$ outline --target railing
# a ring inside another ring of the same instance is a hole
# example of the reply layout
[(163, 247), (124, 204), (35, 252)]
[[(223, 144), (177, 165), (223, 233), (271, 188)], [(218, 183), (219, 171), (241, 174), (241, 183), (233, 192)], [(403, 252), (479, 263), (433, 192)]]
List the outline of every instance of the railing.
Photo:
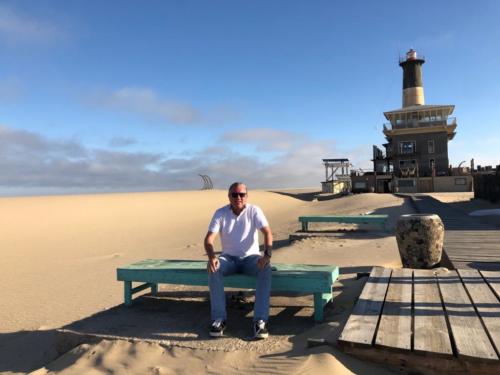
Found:
[[(431, 172), (427, 170), (419, 170), (418, 175), (416, 171), (416, 170), (411, 173), (403, 172), (399, 169), (400, 170), (397, 170), (393, 173), (396, 177), (401, 178), (409, 177), (413, 178), (420, 177), (432, 177), (432, 172)], [(442, 171), (438, 174), (437, 172), (434, 177), (450, 176), (451, 174), (448, 173), (444, 171)]]
[(446, 119), (436, 120), (426, 119), (422, 119), (418, 120), (418, 119), (411, 120), (411, 119), (395, 123), (383, 123), (384, 131), (394, 129), (415, 128), (424, 127), (443, 126), (447, 126), (456, 125), (456, 117), (449, 117)]
[[(413, 59), (408, 60), (408, 58), (406, 54), (402, 55), (404, 56), (399, 56), (399, 63), (401, 63), (407, 61), (413, 61), (411, 60)], [(425, 56), (417, 54), (416, 58), (414, 59), (413, 60), (424, 60), (425, 62)]]

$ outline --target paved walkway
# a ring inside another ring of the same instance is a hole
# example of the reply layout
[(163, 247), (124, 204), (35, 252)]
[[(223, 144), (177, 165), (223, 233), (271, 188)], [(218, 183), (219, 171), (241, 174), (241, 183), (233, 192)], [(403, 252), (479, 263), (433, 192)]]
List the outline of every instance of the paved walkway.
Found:
[(437, 200), (425, 194), (411, 194), (410, 196), (418, 213), (434, 213), (440, 216), (445, 226), (445, 232), (444, 249), (450, 261), (456, 269), (461, 268), (470, 268), (484, 270), (500, 270), (500, 229), (495, 223), (488, 223), (486, 217), (478, 217), (468, 216), (465, 212)]

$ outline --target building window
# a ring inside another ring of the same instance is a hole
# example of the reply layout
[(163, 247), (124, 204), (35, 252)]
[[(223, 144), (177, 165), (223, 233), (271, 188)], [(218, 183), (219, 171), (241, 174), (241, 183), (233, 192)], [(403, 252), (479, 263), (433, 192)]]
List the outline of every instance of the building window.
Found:
[(400, 147), (400, 153), (403, 154), (411, 154), (415, 153), (416, 148), (415, 145), (415, 141), (404, 141), (399, 143)]
[(416, 176), (416, 161), (414, 160), (400, 160), (399, 163), (401, 177), (411, 177)]
[(415, 168), (416, 166), (416, 160), (412, 159), (414, 160), (400, 160), (399, 163), (400, 169), (403, 168)]
[(434, 140), (428, 140), (428, 153), (430, 154), (434, 154), (435, 150)]
[(400, 180), (402, 179), (398, 180), (398, 186), (401, 187), (409, 188), (411, 187), (415, 187), (415, 180), (413, 179)]

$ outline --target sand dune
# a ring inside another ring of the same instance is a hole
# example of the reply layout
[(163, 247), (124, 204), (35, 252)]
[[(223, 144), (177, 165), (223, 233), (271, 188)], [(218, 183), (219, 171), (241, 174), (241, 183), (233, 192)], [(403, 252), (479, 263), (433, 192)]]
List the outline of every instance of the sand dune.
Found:
[[(226, 191), (179, 192), (9, 198), (0, 198), (0, 248), (3, 266), (0, 281), (2, 288), (2, 305), (0, 315), (0, 372), (22, 372), (42, 367), (37, 373), (49, 371), (59, 373), (100, 373), (104, 371), (136, 373), (238, 373), (253, 372), (276, 373), (301, 373), (331, 371), (343, 373), (356, 372), (373, 368), (327, 347), (306, 350), (303, 345), (292, 345), (293, 337), (288, 337), (274, 355), (262, 355), (257, 351), (236, 350), (229, 353), (164, 346), (155, 343), (118, 341), (103, 341), (95, 345), (83, 344), (49, 364), (43, 361), (55, 359), (50, 347), (45, 348), (46, 354), (34, 354), (45, 339), (42, 333), (84, 318), (122, 303), (122, 285), (116, 281), (116, 267), (145, 258), (205, 259), (202, 240), (213, 211), (227, 202)], [(288, 244), (288, 235), (298, 229), (297, 215), (313, 213), (389, 213), (392, 225), (400, 212), (411, 212), (411, 207), (403, 205), (403, 199), (390, 195), (367, 194), (320, 202), (304, 200), (304, 195), (293, 192), (286, 195), (263, 191), (250, 191), (249, 201), (263, 207), (273, 229), (277, 247), (273, 261), (283, 263), (336, 264), (354, 272), (356, 268), (377, 265), (400, 266), (394, 236), (354, 236), (332, 240), (310, 239)], [(11, 353), (18, 353), (20, 358), (13, 358)], [(353, 289), (353, 301), (357, 289)]]

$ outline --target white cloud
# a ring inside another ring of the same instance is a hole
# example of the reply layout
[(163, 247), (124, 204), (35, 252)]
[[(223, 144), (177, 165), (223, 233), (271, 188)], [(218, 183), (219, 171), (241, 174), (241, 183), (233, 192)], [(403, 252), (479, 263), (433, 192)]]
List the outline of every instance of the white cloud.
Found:
[(256, 150), (265, 152), (274, 151), (288, 151), (298, 139), (299, 135), (294, 133), (284, 131), (275, 129), (263, 128), (254, 128), (252, 129), (247, 129), (240, 131), (227, 132), (221, 137), (221, 141), (230, 143), (234, 142), (251, 144), (256, 146)]
[(6, 42), (11, 43), (50, 43), (64, 38), (65, 34), (56, 24), (24, 14), (4, 4), (0, 4), (0, 38)]
[(125, 137), (113, 137), (113, 138), (109, 140), (108, 145), (109, 147), (114, 148), (118, 148), (125, 147), (136, 144), (138, 142), (134, 139)]
[(215, 124), (220, 125), (233, 122), (240, 118), (240, 113), (227, 105), (221, 105), (202, 111), (189, 103), (173, 99), (169, 99), (162, 97), (152, 89), (141, 87), (124, 87), (111, 91), (103, 91), (95, 93), (87, 98), (86, 104), (96, 108), (102, 108), (107, 110), (118, 111), (124, 113), (133, 114), (149, 120), (164, 122), (171, 124), (190, 125), (205, 125)]
[[(238, 139), (231, 133), (224, 135), (219, 143), (181, 157), (173, 158), (161, 153), (143, 152), (133, 152), (88, 148), (76, 141), (49, 139), (38, 134), (0, 126), (0, 192), (27, 191), (31, 193), (42, 192), (76, 192), (180, 190), (199, 189), (203, 184), (198, 174), (208, 174), (217, 188), (225, 188), (235, 180), (243, 180), (252, 188), (307, 187), (318, 186), (324, 178), (324, 171), (321, 159), (342, 157), (352, 160), (369, 158), (369, 147), (360, 154), (360, 150), (342, 151), (337, 149), (333, 140), (313, 140), (306, 136), (289, 132), (262, 129), (248, 130), (248, 134), (256, 148), (268, 148), (272, 145), (267, 136), (271, 134), (279, 134), (291, 143), (289, 147), (269, 153), (261, 152), (246, 154), (238, 150), (241, 143), (249, 142), (246, 138)], [(228, 147), (227, 140), (232, 140), (233, 144)]]
[(157, 119), (169, 122), (175, 124), (194, 124), (200, 121), (201, 117), (200, 111), (189, 104), (161, 98), (152, 90), (147, 88), (129, 87), (125, 87), (111, 92), (98, 94), (91, 98), (89, 102), (98, 107), (132, 113), (152, 119)]

